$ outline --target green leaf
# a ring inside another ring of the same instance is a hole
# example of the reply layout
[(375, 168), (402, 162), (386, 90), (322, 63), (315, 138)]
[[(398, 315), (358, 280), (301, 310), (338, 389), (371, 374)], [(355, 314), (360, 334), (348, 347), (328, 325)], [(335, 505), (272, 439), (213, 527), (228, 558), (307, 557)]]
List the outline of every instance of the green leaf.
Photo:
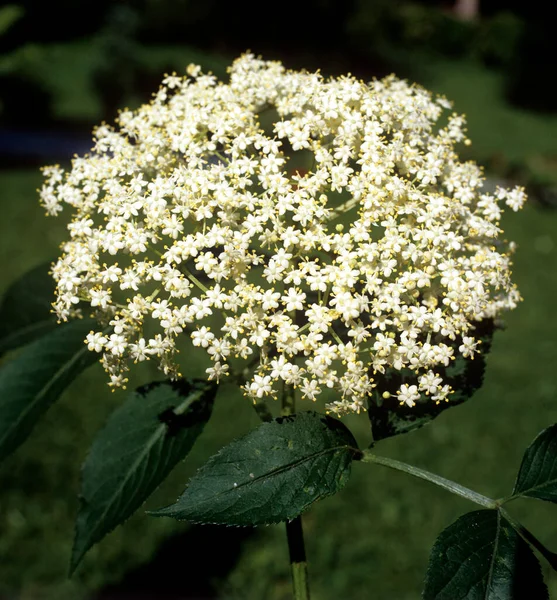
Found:
[(0, 369), (0, 461), (14, 450), (26, 439), (41, 416), (83, 370), (95, 362), (99, 356), (88, 350), (83, 341), (95, 322), (88, 320), (76, 320), (60, 326), (54, 331), (44, 336), (27, 347), (14, 359), (4, 364)]
[(534, 440), (525, 452), (513, 492), (513, 497), (522, 496), (531, 497), (557, 503), (557, 423), (542, 431)]
[(52, 311), (52, 303), (54, 299), (54, 290), (55, 286), (53, 278), (49, 275), (50, 263), (45, 263), (28, 272), (10, 286), (3, 297), (0, 307), (0, 354), (21, 346), (47, 333), (56, 327), (56, 319)]
[(211, 414), (217, 385), (211, 382), (181, 380), (174, 382), (158, 382), (139, 388), (129, 396), (126, 402), (114, 412), (95, 440), (82, 469), (82, 491), (71, 563), (71, 573), (87, 551), (113, 529), (124, 521), (139, 507), (167, 476), (180, 460), (188, 454)]
[(434, 544), (430, 557), (423, 595), (423, 600), (525, 600), (541, 600), (548, 599), (548, 592), (543, 580), (539, 562), (528, 545), (517, 533), (506, 519), (496, 510), (478, 510), (464, 515), (442, 532)]
[[(441, 367), (435, 369), (455, 391), (451, 396), (449, 401), (436, 404), (424, 393), (414, 407), (400, 404), (394, 395), (403, 383), (415, 383), (416, 376), (411, 370), (396, 371), (392, 370), (387, 371), (369, 400), (368, 411), (374, 442), (417, 429), (430, 422), (447, 409), (460, 404), (469, 399), (482, 385), (485, 371), (485, 358), (490, 349), (494, 328), (493, 320), (484, 320), (476, 325), (474, 336), (481, 341), (481, 352), (472, 359), (466, 359), (460, 355), (446, 368)], [(382, 394), (388, 392), (393, 395), (387, 399), (383, 399)], [(453, 344), (456, 349), (462, 342), (458, 338)]]
[(158, 516), (166, 516), (194, 522), (246, 526), (275, 523), (295, 518), (316, 501), (340, 490), (347, 483), (354, 454), (358, 452), (356, 441), (348, 429), (338, 420), (313, 412), (303, 412), (287, 417), (282, 417), (266, 423), (226, 446), (208, 461), (191, 480), (185, 491), (174, 505), (149, 513)]

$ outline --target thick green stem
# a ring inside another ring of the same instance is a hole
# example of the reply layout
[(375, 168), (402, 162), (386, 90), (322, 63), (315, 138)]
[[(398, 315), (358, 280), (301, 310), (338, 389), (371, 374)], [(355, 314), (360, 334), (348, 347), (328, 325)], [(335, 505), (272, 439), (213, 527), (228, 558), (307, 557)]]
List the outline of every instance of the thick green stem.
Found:
[[(308, 572), (301, 515), (290, 521), (286, 522), (286, 529), (291, 568), (294, 600), (309, 600), (310, 596), (309, 591), (309, 587)], [(287, 416), (295, 413), (295, 392), (293, 387), (285, 385), (283, 390), (282, 399), (282, 415)]]
[(447, 490), (454, 494), (458, 495), (484, 507), (489, 508), (498, 508), (498, 502), (480, 494), (443, 477), (411, 465), (392, 459), (372, 454), (368, 449), (362, 452), (361, 461), (363, 462), (380, 464), (396, 470), (402, 471), (419, 478), (426, 480)]
[(293, 588), (294, 600), (310, 600), (307, 563), (301, 517), (300, 515), (293, 520), (286, 523), (286, 529), (290, 558)]

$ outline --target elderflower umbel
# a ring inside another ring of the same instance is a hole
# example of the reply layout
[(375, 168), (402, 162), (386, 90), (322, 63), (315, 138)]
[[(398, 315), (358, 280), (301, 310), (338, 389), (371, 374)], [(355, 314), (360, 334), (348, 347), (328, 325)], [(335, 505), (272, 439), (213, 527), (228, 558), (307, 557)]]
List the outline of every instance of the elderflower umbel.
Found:
[(88, 334), (88, 349), (99, 353), (113, 385), (123, 385), (130, 362), (156, 359), (165, 375), (178, 377), (177, 342), (185, 335), (212, 360), (207, 377), (219, 381), (235, 373), (234, 361), (246, 361), (249, 368), (243, 391), (255, 401), (276, 395), (284, 384), (297, 387), (304, 399), (315, 400), (327, 389), (336, 396), (327, 409), (339, 414), (360, 410), (386, 369), (409, 369), (414, 375), (394, 396), (410, 407), (424, 394), (433, 402), (447, 400), (452, 391), (439, 374), (459, 354), (469, 358), (482, 349), (474, 335), (476, 323), (515, 306), (520, 297), (510, 279), (511, 245), (498, 240), (501, 201), (518, 211), (526, 199), (522, 188), (485, 193), (481, 169), (474, 163), (459, 160), (454, 144), (466, 141), (463, 116), (451, 113), (448, 101), (393, 76), (367, 83), (350, 76), (326, 79), (317, 73), (287, 71), (279, 62), (266, 62), (246, 53), (232, 64), (228, 84), (190, 65), (187, 77), (168, 76), (151, 102), (134, 111), (122, 110), (114, 127), (103, 124), (95, 130), (95, 144), (90, 155), (75, 158), (68, 172), (57, 166), (45, 168), (41, 199), (48, 213), (56, 216), (68, 203), (74, 214), (62, 255), (52, 269), (57, 285), (56, 314), (61, 321), (83, 312), (84, 302), (99, 321), (99, 330)]

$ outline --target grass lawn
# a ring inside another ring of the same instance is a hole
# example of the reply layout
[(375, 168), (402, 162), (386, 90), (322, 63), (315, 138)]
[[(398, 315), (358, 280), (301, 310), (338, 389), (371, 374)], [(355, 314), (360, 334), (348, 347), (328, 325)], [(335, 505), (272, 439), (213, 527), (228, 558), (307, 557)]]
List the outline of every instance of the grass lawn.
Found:
[[(24, 446), (0, 467), (0, 593), (18, 592), (21, 599), (72, 600), (87, 596), (90, 591), (119, 580), (130, 569), (147, 563), (163, 540), (173, 533), (186, 532), (181, 545), (175, 551), (173, 580), (186, 598), (198, 570), (213, 580), (212, 589), (220, 591), (218, 597), (233, 600), (285, 600), (291, 597), (283, 526), (260, 528), (239, 545), (235, 563), (224, 574), (219, 566), (226, 563), (227, 545), (237, 538), (237, 531), (207, 529), (208, 544), (202, 533), (188, 537), (189, 526), (138, 514), (92, 550), (72, 581), (66, 579), (77, 501), (79, 467), (95, 432), (123, 395), (109, 393), (101, 370), (95, 366), (58, 401)], [(379, 444), (377, 451), (431, 470), (489, 496), (498, 497), (510, 492), (524, 448), (541, 429), (557, 421), (557, 321), (553, 313), (557, 291), (557, 212), (544, 211), (532, 205), (519, 214), (508, 214), (503, 225), (508, 237), (518, 242), (514, 277), (525, 300), (507, 319), (507, 330), (497, 332), (484, 386), (467, 404), (445, 412), (429, 427)], [(461, 514), (476, 507), (425, 482), (376, 466), (356, 464), (349, 484), (343, 492), (316, 505), (304, 518), (314, 600), (377, 598), (381, 600), (418, 600), (429, 551), (438, 533)], [(524, 115), (524, 122), (502, 105), (490, 74), (459, 72), (454, 68), (439, 72), (435, 87), (456, 101), (456, 109), (468, 112), (473, 146), (481, 157), (499, 149), (511, 156), (550, 152), (556, 126), (555, 121)], [(63, 219), (47, 219), (38, 205), (36, 191), (41, 176), (34, 170), (0, 171), (0, 202), (3, 218), (0, 237), (0, 291), (25, 270), (57, 254), (57, 244), (65, 238)], [(149, 508), (173, 501), (197, 467), (224, 442), (256, 425), (258, 419), (246, 400), (226, 387), (218, 396), (215, 415), (189, 458), (147, 504)], [(551, 548), (557, 550), (557, 508), (532, 500), (515, 502), (508, 508)], [(351, 416), (344, 420), (363, 444), (369, 441), (367, 416)], [(557, 578), (543, 565), (553, 598), (557, 600)], [(151, 379), (156, 375), (148, 368), (136, 374), (136, 384)], [(169, 584), (160, 576), (159, 590)]]

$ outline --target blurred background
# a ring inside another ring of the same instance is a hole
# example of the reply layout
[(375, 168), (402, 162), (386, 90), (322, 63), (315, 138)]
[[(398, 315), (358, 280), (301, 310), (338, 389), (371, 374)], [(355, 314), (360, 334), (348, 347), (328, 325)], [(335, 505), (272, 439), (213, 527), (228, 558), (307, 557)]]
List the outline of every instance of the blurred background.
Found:
[[(182, 73), (191, 61), (223, 78), (232, 59), (247, 49), (295, 68), (318, 69), (331, 76), (349, 72), (365, 79), (395, 73), (446, 95), (468, 119), (472, 145), (461, 153), (485, 166), (489, 184), (526, 185), (531, 199), (524, 211), (504, 217), (505, 236), (518, 242), (514, 276), (525, 301), (506, 319), (507, 329), (496, 333), (484, 386), (471, 401), (443, 414), (429, 427), (382, 443), (378, 451), (444, 475), (489, 496), (500, 497), (510, 492), (524, 448), (541, 429), (557, 421), (557, 321), (554, 311), (557, 288), (557, 100), (554, 73), (557, 57), (554, 39), (555, 3), (494, 0), (343, 0), (222, 3), (217, 0), (25, 1), (0, 6), (0, 292), (29, 268), (56, 257), (58, 245), (66, 237), (64, 219), (47, 219), (38, 204), (39, 166), (56, 162), (67, 164), (74, 153), (88, 152), (92, 125), (114, 119), (119, 108), (147, 102), (166, 71)], [(109, 394), (101, 368), (92, 367), (49, 412), (27, 443), (0, 467), (0, 598), (12, 600), (289, 599), (290, 589), (286, 542), (282, 525), (252, 530), (200, 527), (137, 515), (95, 547), (70, 581), (67, 574), (79, 485), (79, 468), (94, 435), (124, 393)], [(316, 505), (304, 518), (314, 600), (346, 599), (403, 600), (419, 599), (429, 551), (440, 530), (474, 506), (426, 483), (376, 466), (356, 465), (346, 490)], [(219, 447), (257, 424), (257, 417), (245, 399), (230, 387), (220, 392), (213, 419), (185, 464), (180, 465), (146, 507), (166, 505), (180, 494), (192, 473)], [(557, 507), (519, 500), (509, 508), (551, 548), (557, 551)], [(366, 415), (345, 419), (364, 445), (370, 441)], [(159, 376), (148, 366), (134, 375), (136, 385)], [(543, 564), (552, 599), (557, 599), (557, 577)]]

